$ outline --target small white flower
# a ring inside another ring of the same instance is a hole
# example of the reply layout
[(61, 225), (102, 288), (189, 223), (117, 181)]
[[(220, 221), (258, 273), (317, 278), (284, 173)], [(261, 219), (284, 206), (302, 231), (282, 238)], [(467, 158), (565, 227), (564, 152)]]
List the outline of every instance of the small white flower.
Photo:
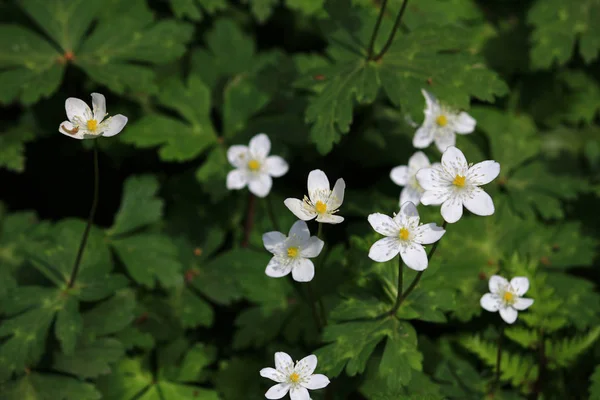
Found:
[(59, 127), (59, 132), (76, 139), (93, 139), (100, 136), (109, 137), (118, 134), (126, 125), (128, 118), (120, 114), (104, 119), (107, 115), (105, 98), (102, 94), (96, 93), (91, 93), (92, 99), (93, 112), (83, 100), (71, 97), (66, 100), (65, 107), (68, 121), (63, 121)]
[(226, 185), (229, 190), (236, 189), (241, 189), (248, 186), (250, 192), (259, 197), (266, 197), (270, 192), (272, 185), (272, 177), (280, 177), (286, 174), (288, 170), (288, 164), (282, 157), (276, 156), (268, 156), (271, 146), (270, 140), (266, 134), (261, 133), (250, 139), (249, 146), (239, 145), (234, 145), (229, 148), (227, 154), (228, 159), (232, 166), (236, 168), (228, 173)]
[(393, 182), (400, 186), (404, 186), (403, 190), (401, 191), (399, 204), (401, 205), (408, 201), (412, 202), (416, 205), (419, 205), (421, 196), (424, 191), (416, 179), (417, 172), (421, 169), (430, 166), (430, 163), (426, 155), (422, 152), (418, 151), (409, 158), (408, 166), (397, 166), (391, 170), (390, 177)]
[(525, 277), (515, 277), (509, 282), (504, 278), (494, 274), (489, 281), (489, 289), (491, 293), (484, 294), (480, 300), (481, 307), (490, 312), (499, 311), (500, 315), (504, 321), (510, 324), (515, 323), (519, 311), (525, 310), (533, 304), (534, 299), (520, 297), (525, 294), (529, 288), (529, 280)]
[(330, 184), (328, 179), (324, 172), (320, 170), (314, 170), (309, 173), (308, 180), (308, 197), (305, 195), (303, 200), (288, 198), (284, 202), (288, 209), (300, 219), (306, 221), (316, 218), (317, 222), (336, 224), (343, 222), (344, 218), (333, 214), (337, 212), (344, 200), (345, 183), (343, 179), (338, 179), (335, 184), (333, 190), (330, 189)]
[(474, 214), (482, 216), (492, 215), (495, 211), (493, 202), (490, 196), (483, 190), (479, 186), (489, 183), (499, 175), (501, 165), (495, 161), (489, 160), (470, 166), (467, 162), (464, 155), (458, 148), (451, 146), (443, 153), (441, 164), (422, 169), (417, 174), (417, 180), (425, 191), (421, 197), (421, 203), (425, 205), (441, 205), (441, 214), (445, 221), (449, 223), (457, 222), (463, 215), (463, 205)]
[(313, 390), (325, 388), (330, 382), (326, 376), (321, 374), (313, 374), (317, 364), (317, 357), (314, 355), (310, 355), (296, 362), (295, 366), (291, 357), (282, 351), (275, 354), (275, 368), (263, 368), (260, 372), (261, 376), (272, 380), (279, 383), (270, 388), (265, 394), (266, 399), (282, 399), (289, 391), (291, 400), (309, 400), (310, 396), (307, 389)]
[(468, 134), (474, 131), (477, 121), (464, 111), (459, 113), (440, 104), (432, 94), (422, 89), (422, 93), (426, 100), (425, 118), (423, 123), (416, 132), (413, 141), (414, 148), (427, 148), (434, 140), (437, 147), (441, 152), (445, 151), (447, 147), (455, 145), (456, 139), (455, 134)]
[(286, 276), (291, 272), (294, 280), (300, 282), (307, 282), (312, 280), (314, 276), (314, 263), (308, 259), (318, 257), (325, 243), (316, 236), (310, 236), (310, 232), (305, 221), (297, 221), (292, 225), (287, 238), (283, 233), (274, 231), (263, 234), (263, 243), (266, 249), (274, 255), (267, 266), (265, 272), (268, 276), (276, 278)]
[(434, 223), (419, 225), (420, 218), (416, 206), (411, 202), (406, 202), (401, 207), (399, 213), (392, 218), (386, 215), (378, 213), (370, 214), (367, 219), (375, 231), (388, 237), (379, 240), (372, 245), (369, 252), (369, 257), (375, 261), (382, 262), (389, 261), (399, 253), (404, 263), (410, 268), (419, 271), (426, 269), (428, 265), (428, 259), (423, 245), (435, 243), (444, 235), (445, 230)]

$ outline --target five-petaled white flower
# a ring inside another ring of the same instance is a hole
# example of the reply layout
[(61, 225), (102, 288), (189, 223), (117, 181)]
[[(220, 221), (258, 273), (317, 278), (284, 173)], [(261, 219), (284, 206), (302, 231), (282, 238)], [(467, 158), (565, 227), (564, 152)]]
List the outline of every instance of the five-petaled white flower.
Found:
[(504, 278), (494, 274), (489, 281), (489, 289), (491, 293), (484, 294), (480, 300), (481, 307), (490, 312), (499, 311), (500, 315), (504, 321), (510, 324), (515, 323), (519, 311), (525, 310), (533, 304), (534, 300), (529, 298), (521, 298), (529, 289), (529, 280), (525, 277), (515, 277), (509, 282)]
[(228, 189), (241, 189), (248, 185), (250, 192), (259, 197), (266, 197), (270, 192), (272, 185), (272, 177), (280, 177), (286, 174), (288, 170), (288, 164), (282, 157), (276, 156), (268, 156), (270, 151), (271, 144), (267, 134), (261, 133), (250, 139), (249, 146), (239, 145), (234, 145), (229, 148), (227, 154), (228, 159), (232, 166), (236, 168), (228, 173), (227, 178), (226, 185)]
[(474, 214), (482, 216), (492, 215), (495, 211), (493, 202), (490, 196), (478, 186), (487, 184), (497, 177), (500, 171), (500, 166), (498, 162), (489, 160), (481, 162), (471, 166), (468, 165), (464, 155), (458, 148), (451, 146), (443, 153), (441, 164), (419, 170), (417, 174), (417, 180), (425, 191), (421, 197), (421, 203), (425, 205), (441, 205), (441, 214), (446, 222), (451, 223), (457, 222), (463, 215), (463, 205)]
[(440, 104), (432, 94), (422, 89), (422, 93), (426, 100), (425, 118), (423, 123), (418, 129), (413, 139), (413, 144), (415, 148), (427, 148), (433, 140), (438, 148), (442, 153), (450, 146), (454, 146), (456, 141), (455, 133), (462, 134), (468, 134), (474, 131), (477, 121), (465, 112), (457, 112)]
[(268, 276), (276, 278), (285, 276), (292, 272), (292, 276), (295, 281), (302, 282), (307, 282), (312, 280), (314, 276), (314, 263), (308, 258), (314, 258), (318, 256), (323, 248), (324, 242), (315, 236), (310, 237), (310, 232), (305, 221), (297, 221), (292, 225), (287, 238), (283, 233), (274, 231), (263, 234), (263, 243), (266, 249), (274, 255), (268, 264), (265, 272)]
[(317, 357), (314, 355), (310, 355), (296, 362), (295, 366), (291, 357), (282, 351), (275, 354), (275, 368), (263, 368), (260, 372), (261, 376), (272, 380), (279, 383), (270, 388), (265, 394), (266, 399), (282, 399), (289, 391), (291, 400), (310, 400), (310, 396), (307, 389), (313, 390), (325, 388), (330, 382), (326, 376), (321, 374), (313, 374), (317, 364)]
[(333, 214), (336, 213), (343, 202), (345, 187), (345, 181), (341, 178), (336, 181), (333, 190), (330, 189), (330, 184), (328, 179), (324, 172), (320, 170), (314, 170), (309, 173), (308, 180), (308, 196), (304, 196), (303, 200), (288, 198), (284, 202), (288, 209), (300, 219), (305, 221), (313, 219), (316, 217), (316, 221), (326, 223), (337, 224), (343, 222), (344, 218)]
[(430, 163), (426, 155), (422, 152), (418, 151), (409, 158), (408, 166), (397, 166), (391, 170), (390, 177), (393, 182), (400, 186), (404, 186), (401, 192), (399, 205), (401, 205), (408, 201), (412, 202), (416, 205), (419, 205), (421, 196), (424, 190), (419, 184), (416, 178), (417, 172), (421, 169), (430, 166)]
[(392, 218), (386, 215), (378, 213), (370, 214), (367, 219), (375, 231), (388, 237), (379, 240), (372, 245), (369, 252), (369, 257), (375, 261), (382, 262), (389, 261), (399, 253), (403, 261), (408, 267), (418, 271), (426, 269), (428, 265), (428, 259), (423, 245), (435, 243), (444, 235), (445, 230), (434, 223), (419, 225), (420, 219), (416, 206), (411, 202), (406, 202), (401, 207), (399, 213)]
[(68, 121), (63, 121), (59, 127), (59, 132), (76, 139), (92, 139), (101, 136), (108, 137), (116, 135), (123, 129), (127, 122), (128, 118), (120, 114), (104, 119), (107, 115), (105, 98), (102, 94), (96, 93), (91, 93), (92, 99), (93, 112), (83, 100), (71, 97), (65, 101), (65, 107)]

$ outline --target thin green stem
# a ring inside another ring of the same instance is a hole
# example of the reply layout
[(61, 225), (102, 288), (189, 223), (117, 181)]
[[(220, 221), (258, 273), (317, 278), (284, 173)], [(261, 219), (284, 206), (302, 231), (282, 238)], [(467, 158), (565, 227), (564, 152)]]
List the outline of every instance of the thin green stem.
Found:
[(249, 247), (250, 236), (254, 222), (255, 209), (256, 197), (253, 193), (249, 192), (247, 212), (245, 225), (244, 230), (244, 235), (243, 240), (241, 246), (245, 248)]
[(271, 201), (269, 196), (268, 195), (265, 199), (267, 209), (274, 231), (279, 231), (279, 225), (277, 221), (277, 219), (274, 212), (272, 201)]
[(94, 189), (93, 200), (87, 222), (87, 224), (82, 237), (76, 258), (67, 287), (72, 288), (76, 280), (80, 268), (81, 262), (87, 241), (95, 215), (99, 198), (99, 174), (98, 151), (97, 138), (94, 142), (93, 151), (94, 175)]
[(318, 315), (317, 309), (315, 304), (315, 300), (314, 291), (313, 293), (311, 282), (307, 282), (306, 286), (307, 290), (307, 296), (311, 307), (311, 311), (317, 327), (319, 331), (321, 331), (323, 327), (320, 319)]
[(397, 16), (393, 27), (389, 37), (385, 44), (383, 48), (373, 59), (376, 61), (380, 60), (387, 51), (388, 51), (392, 44), (395, 36), (399, 27), (408, 2), (408, 0), (404, 0), (398, 15)]
[(371, 60), (373, 55), (375, 41), (382, 21), (385, 11), (387, 4), (387, 0), (383, 0), (382, 3), (379, 15), (378, 16), (370, 41), (368, 49), (367, 58), (367, 60)]
[(317, 237), (322, 240), (323, 240), (323, 224), (319, 222), (317, 234)]
[(501, 369), (502, 347), (504, 332), (504, 324), (502, 324), (500, 330), (498, 340), (498, 345), (496, 361), (496, 373), (495, 378), (492, 389), (492, 393), (496, 391), (497, 390), (499, 386)]
[[(324, 303), (321, 296), (318, 299), (318, 303), (323, 323), (323, 326), (327, 326), (327, 320)], [(318, 228), (317, 237), (322, 240), (323, 240), (323, 223), (319, 223)], [(319, 266), (322, 266), (323, 262), (321, 261), (325, 259), (326, 253), (322, 249), (321, 254), (319, 260)]]
[(398, 278), (397, 297), (395, 303), (393, 307), (389, 312), (389, 315), (395, 315), (400, 305), (402, 300), (403, 280), (403, 270), (404, 264), (400, 255), (399, 253), (398, 258), (398, 274), (399, 274)]

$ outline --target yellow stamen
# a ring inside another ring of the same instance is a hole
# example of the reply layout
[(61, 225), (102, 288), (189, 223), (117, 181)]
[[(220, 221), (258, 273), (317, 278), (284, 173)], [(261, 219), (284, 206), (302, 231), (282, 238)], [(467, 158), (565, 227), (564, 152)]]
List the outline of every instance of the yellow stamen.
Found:
[(96, 119), (92, 119), (87, 121), (87, 128), (88, 130), (93, 132), (97, 129), (98, 125), (98, 121), (94, 120)]
[(327, 205), (321, 201), (317, 201), (316, 205), (315, 206), (316, 211), (320, 214), (324, 214), (327, 210)]
[(403, 240), (408, 240), (409, 236), (409, 231), (405, 228), (401, 228), (399, 234), (400, 239)]
[(460, 187), (464, 187), (466, 178), (465, 176), (457, 175), (456, 176), (453, 181), (453, 185)]
[(436, 118), (436, 122), (438, 126), (443, 127), (447, 125), (448, 124), (448, 120), (446, 116), (444, 115), (440, 115)]
[(297, 247), (291, 247), (287, 249), (287, 253), (288, 257), (293, 258), (297, 257), (299, 250)]
[(260, 167), (260, 163), (256, 160), (252, 159), (254, 160), (250, 160), (247, 165), (248, 165), (248, 168), (252, 171), (257, 171)]
[(503, 299), (508, 303), (512, 303), (514, 299), (514, 296), (512, 292), (506, 291), (503, 296)]
[(296, 383), (298, 383), (300, 379), (300, 376), (296, 373), (295, 372), (291, 374), (289, 378), (291, 382)]

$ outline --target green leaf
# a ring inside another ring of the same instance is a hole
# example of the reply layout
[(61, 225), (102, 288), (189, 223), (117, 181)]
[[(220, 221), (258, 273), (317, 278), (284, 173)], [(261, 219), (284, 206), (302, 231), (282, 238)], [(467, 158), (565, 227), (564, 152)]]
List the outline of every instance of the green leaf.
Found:
[(102, 398), (101, 395), (92, 384), (80, 381), (70, 377), (54, 374), (44, 374), (33, 372), (16, 381), (7, 383), (0, 387), (0, 391), (4, 400), (98, 400)]
[(203, 10), (211, 15), (220, 10), (226, 9), (227, 3), (223, 0), (170, 0), (170, 5), (173, 12), (178, 18), (184, 18), (186, 17), (194, 21), (201, 21), (203, 18)]
[(212, 325), (214, 316), (213, 311), (210, 305), (190, 289), (182, 286), (175, 289), (171, 294), (168, 301), (172, 308), (174, 314), (180, 321), (184, 328), (195, 328), (199, 326), (209, 327)]
[(125, 183), (122, 201), (114, 221), (113, 226), (106, 232), (111, 236), (115, 236), (131, 232), (148, 225), (158, 222), (162, 217), (164, 202), (156, 196), (159, 188), (158, 180), (153, 176), (147, 175), (145, 176), (129, 177)]
[(240, 75), (229, 81), (224, 90), (223, 119), (224, 117), (224, 137), (232, 137), (235, 133), (244, 129), (249, 118), (264, 107), (270, 99), (269, 95), (260, 90), (248, 76)]
[(25, 167), (25, 144), (31, 141), (35, 138), (35, 134), (33, 132), (33, 127), (25, 124), (20, 124), (0, 135), (0, 167), (4, 167), (13, 172), (22, 173)]
[(16, 25), (0, 25), (0, 88), (0, 103), (9, 103), (18, 99), (25, 104), (32, 104), (44, 97), (48, 97), (57, 90), (60, 84), (64, 70), (64, 63), (59, 62), (60, 55), (52, 46), (36, 33)]
[(108, 374), (111, 370), (110, 366), (122, 358), (125, 354), (125, 348), (118, 340), (110, 338), (101, 338), (92, 342), (79, 345), (75, 354), (70, 356), (60, 353), (55, 354), (53, 368), (54, 370), (74, 375), (84, 379), (97, 377), (101, 375)]
[(589, 400), (599, 400), (600, 398), (600, 365), (597, 365), (591, 377), (590, 376), (591, 385), (589, 389), (590, 396)]
[(279, 0), (242, 0), (242, 2), (250, 5), (250, 10), (257, 20), (261, 23), (265, 22), (271, 15), (275, 6), (279, 3)]
[(62, 352), (66, 355), (72, 355), (75, 350), (76, 342), (82, 331), (83, 325), (83, 321), (81, 316), (79, 313), (79, 302), (73, 297), (67, 297), (62, 309), (58, 310), (55, 326), (55, 334), (61, 344)]
[(176, 247), (169, 237), (156, 234), (140, 234), (134, 236), (112, 240), (111, 244), (122, 261), (131, 277), (137, 282), (149, 288), (155, 288), (155, 280), (165, 287), (172, 287), (181, 284), (183, 281), (182, 273), (183, 267), (178, 259), (178, 251)]
[(215, 146), (208, 154), (206, 159), (200, 167), (196, 171), (196, 178), (203, 188), (205, 192), (209, 194), (210, 198), (213, 203), (223, 198), (229, 192), (225, 185), (227, 173), (229, 165), (226, 155), (226, 150), (221, 146)]
[(564, 117), (566, 121), (575, 124), (582, 122), (589, 124), (593, 122), (595, 118), (600, 112), (600, 86), (597, 81), (587, 74), (581, 71), (567, 71), (559, 76), (569, 90), (564, 101), (569, 106), (565, 108), (565, 113)]
[(538, 0), (529, 11), (527, 18), (529, 23), (535, 27), (532, 36), (531, 64), (535, 68), (549, 68), (555, 63), (562, 65), (566, 64), (571, 58), (577, 39), (579, 42), (579, 52), (586, 63), (592, 62), (597, 56), (600, 49), (600, 29), (595, 22), (600, 16), (600, 0), (583, 0), (576, 2), (565, 2), (558, 0)]
[(545, 342), (545, 354), (549, 361), (548, 366), (551, 369), (558, 369), (568, 367), (583, 353), (593, 345), (600, 336), (600, 327), (596, 327), (583, 336), (568, 338), (557, 340), (547, 339)]
[(539, 337), (538, 332), (523, 327), (515, 326), (511, 326), (504, 330), (506, 337), (507, 337), (525, 348), (535, 348), (539, 341)]
[(121, 290), (109, 299), (99, 304), (87, 312), (83, 315), (84, 323), (84, 335), (89, 338), (94, 338), (119, 332), (129, 326), (134, 319), (135, 315), (134, 313), (136, 304), (134, 293), (129, 290)]

